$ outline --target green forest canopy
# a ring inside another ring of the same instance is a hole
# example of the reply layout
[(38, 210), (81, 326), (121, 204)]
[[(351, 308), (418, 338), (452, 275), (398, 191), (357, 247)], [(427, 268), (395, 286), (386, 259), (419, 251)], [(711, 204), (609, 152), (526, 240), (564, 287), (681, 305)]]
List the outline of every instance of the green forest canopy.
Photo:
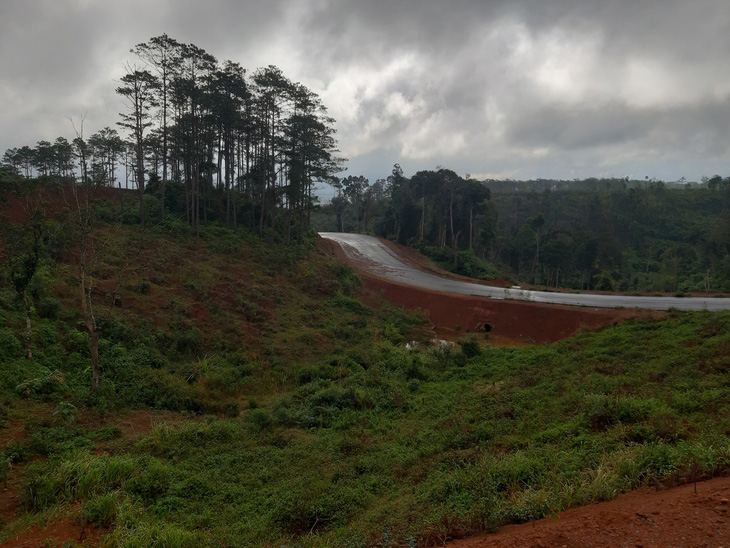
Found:
[(316, 219), (316, 229), (370, 233), (415, 247), (459, 273), (482, 278), (505, 277), (516, 282), (575, 289), (620, 290), (630, 292), (730, 292), (730, 178), (715, 176), (699, 184), (667, 184), (654, 180), (594, 179), (575, 181), (479, 181), (461, 177), (447, 169), (420, 171), (408, 179), (397, 164), (390, 176), (371, 185), (362, 177), (348, 177), (339, 181), (338, 194)]

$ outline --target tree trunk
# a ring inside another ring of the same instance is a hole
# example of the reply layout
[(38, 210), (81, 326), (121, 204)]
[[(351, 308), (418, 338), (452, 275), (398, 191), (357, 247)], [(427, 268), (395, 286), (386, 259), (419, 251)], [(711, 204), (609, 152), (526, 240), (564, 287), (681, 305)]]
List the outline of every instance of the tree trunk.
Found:
[(234, 233), (238, 234), (237, 233), (237, 218), (236, 205), (235, 190), (232, 194), (232, 207), (233, 227)]
[(92, 381), (91, 386), (93, 393), (98, 389), (100, 380), (99, 365), (99, 336), (98, 331), (95, 326), (91, 336), (91, 358), (92, 366), (91, 370), (92, 374)]
[(140, 210), (140, 222), (143, 227), (145, 223), (144, 214), (144, 155), (142, 143), (142, 138), (140, 133), (138, 144), (137, 155), (137, 180), (139, 196)]
[(24, 288), (22, 292), (22, 297), (24, 308), (25, 313), (26, 329), (26, 359), (32, 359), (32, 350), (31, 346), (32, 336), (31, 324), (30, 315), (30, 309), (27, 297), (27, 288)]
[(426, 202), (425, 197), (425, 190), (422, 194), (422, 213), (420, 223), (420, 236), (419, 241), (422, 242), (424, 238), (425, 218), (425, 206)]
[(80, 283), (82, 314), (83, 318), (91, 339), (91, 361), (92, 381), (91, 388), (94, 393), (99, 387), (99, 355), (98, 351), (99, 345), (99, 338), (91, 301), (91, 281), (88, 288), (86, 287), (85, 252), (82, 250), (82, 259), (80, 267)]
[(461, 231), (459, 231), (452, 239), (453, 249), (453, 253), (454, 269), (458, 269), (458, 238), (461, 233)]

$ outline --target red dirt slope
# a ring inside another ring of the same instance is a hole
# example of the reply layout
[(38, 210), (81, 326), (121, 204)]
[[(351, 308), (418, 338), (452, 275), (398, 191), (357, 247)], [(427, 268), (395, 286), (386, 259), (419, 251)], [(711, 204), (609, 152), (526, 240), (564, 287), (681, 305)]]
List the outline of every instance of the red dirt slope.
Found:
[(719, 478), (697, 484), (696, 495), (692, 484), (661, 491), (648, 487), (620, 496), (612, 501), (595, 504), (562, 512), (555, 517), (543, 519), (531, 524), (505, 526), (495, 534), (452, 542), (448, 546), (453, 548), (574, 547), (589, 548), (596, 547), (730, 547), (730, 520), (729, 516), (730, 478)]
[[(584, 326), (594, 329), (606, 326), (630, 317), (656, 315), (660, 312), (632, 309), (612, 309), (543, 304), (443, 293), (392, 282), (371, 274), (367, 267), (372, 265), (354, 263), (360, 273), (366, 292), (365, 301), (382, 297), (395, 304), (410, 309), (420, 309), (429, 311), (434, 330), (440, 337), (450, 339), (470, 333), (487, 334), (491, 344), (539, 344), (556, 341), (573, 335)], [(423, 271), (457, 279), (472, 280), (444, 272), (411, 249), (383, 241), (407, 263)], [(346, 261), (345, 255), (339, 245), (329, 240), (322, 240), (322, 245), (331, 254)], [(504, 282), (499, 281), (489, 285), (504, 286)]]

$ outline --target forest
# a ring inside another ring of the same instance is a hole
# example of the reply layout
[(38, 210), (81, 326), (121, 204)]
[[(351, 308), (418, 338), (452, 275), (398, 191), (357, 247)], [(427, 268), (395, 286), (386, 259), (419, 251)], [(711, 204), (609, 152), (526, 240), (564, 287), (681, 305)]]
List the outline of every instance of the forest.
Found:
[(314, 216), (316, 229), (361, 232), (384, 237), (413, 247), (458, 273), (480, 278), (505, 278), (518, 283), (550, 288), (648, 293), (667, 292), (682, 295), (694, 292), (721, 293), (730, 291), (730, 178), (715, 176), (698, 184), (669, 184), (656, 180), (592, 179), (577, 181), (477, 181), (444, 168), (420, 171), (407, 179), (397, 164), (389, 177), (371, 184), (363, 177), (349, 176), (338, 180), (338, 194)]
[(108, 126), (85, 138), (84, 118), (70, 121), (76, 136), (70, 141), (64, 137), (8, 149), (1, 160), (6, 171), (26, 178), (47, 177), (68, 183), (77, 181), (82, 186), (112, 186), (137, 188), (140, 220), (144, 225), (145, 217), (159, 220), (168, 212), (183, 216), (198, 234), (200, 224), (217, 219), (236, 230), (240, 224), (263, 235), (265, 228), (272, 242), (279, 230), (287, 242), (301, 237), (316, 201), (313, 191), (315, 181), (327, 181), (342, 169), (343, 159), (338, 157), (334, 125), (319, 97), (305, 86), (288, 79), (276, 66), (268, 66), (249, 73), (238, 62), (220, 61), (197, 45), (181, 43), (165, 34), (131, 48), (138, 62), (129, 62), (116, 90), (126, 108), (117, 123), (123, 134)]

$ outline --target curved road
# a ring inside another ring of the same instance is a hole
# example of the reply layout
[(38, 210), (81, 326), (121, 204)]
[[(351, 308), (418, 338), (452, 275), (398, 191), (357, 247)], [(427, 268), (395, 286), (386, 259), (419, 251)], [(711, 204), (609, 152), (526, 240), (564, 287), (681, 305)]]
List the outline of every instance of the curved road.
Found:
[(662, 310), (673, 308), (684, 310), (709, 310), (713, 311), (730, 309), (730, 298), (698, 297), (662, 297), (550, 292), (526, 290), (518, 288), (500, 288), (443, 278), (420, 271), (403, 263), (394, 252), (375, 237), (357, 234), (325, 232), (319, 232), (320, 237), (332, 240), (340, 245), (348, 258), (371, 263), (372, 267), (368, 269), (371, 273), (388, 280), (436, 291), (487, 297), (494, 299), (509, 299), (542, 303), (609, 308), (623, 307)]

